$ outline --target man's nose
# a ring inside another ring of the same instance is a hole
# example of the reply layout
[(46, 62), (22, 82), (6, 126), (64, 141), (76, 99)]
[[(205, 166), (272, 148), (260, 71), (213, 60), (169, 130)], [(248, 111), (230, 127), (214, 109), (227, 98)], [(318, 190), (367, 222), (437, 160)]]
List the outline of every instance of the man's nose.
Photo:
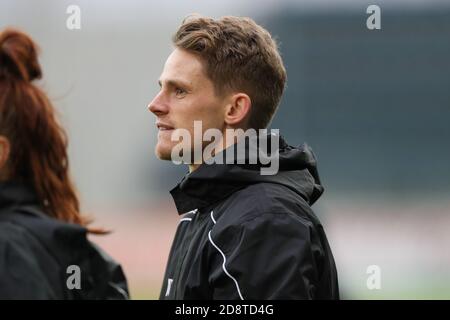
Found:
[(159, 92), (149, 104), (148, 106), (148, 110), (154, 114), (157, 115), (167, 114), (168, 112), (168, 107), (167, 103), (164, 99), (162, 92)]

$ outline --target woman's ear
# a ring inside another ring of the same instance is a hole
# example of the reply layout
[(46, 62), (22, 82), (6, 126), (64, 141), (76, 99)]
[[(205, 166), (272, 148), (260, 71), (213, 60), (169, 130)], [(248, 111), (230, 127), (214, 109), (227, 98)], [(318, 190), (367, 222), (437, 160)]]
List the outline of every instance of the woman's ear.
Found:
[(243, 128), (246, 128), (247, 124), (247, 120), (250, 114), (251, 104), (251, 99), (247, 94), (243, 93), (238, 93), (231, 96), (230, 104), (227, 107), (225, 117), (225, 121), (227, 125), (232, 126)]
[(5, 168), (9, 158), (10, 150), (10, 143), (8, 139), (4, 136), (1, 136), (0, 134), (0, 170), (3, 171), (4, 171)]

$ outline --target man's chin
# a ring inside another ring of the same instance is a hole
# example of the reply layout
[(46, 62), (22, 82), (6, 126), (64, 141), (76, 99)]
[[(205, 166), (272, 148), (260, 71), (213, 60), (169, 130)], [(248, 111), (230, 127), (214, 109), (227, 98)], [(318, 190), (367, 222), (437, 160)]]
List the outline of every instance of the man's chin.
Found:
[(161, 160), (171, 160), (171, 150), (168, 148), (162, 148), (158, 146), (156, 146), (155, 151), (156, 156)]

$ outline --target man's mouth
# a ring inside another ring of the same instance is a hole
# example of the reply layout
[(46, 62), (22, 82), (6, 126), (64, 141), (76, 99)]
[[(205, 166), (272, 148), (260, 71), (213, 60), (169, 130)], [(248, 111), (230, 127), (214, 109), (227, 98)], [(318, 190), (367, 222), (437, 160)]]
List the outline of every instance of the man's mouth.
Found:
[(156, 122), (156, 125), (159, 131), (167, 131), (172, 130), (175, 128), (173, 127), (163, 123), (158, 122), (157, 124)]

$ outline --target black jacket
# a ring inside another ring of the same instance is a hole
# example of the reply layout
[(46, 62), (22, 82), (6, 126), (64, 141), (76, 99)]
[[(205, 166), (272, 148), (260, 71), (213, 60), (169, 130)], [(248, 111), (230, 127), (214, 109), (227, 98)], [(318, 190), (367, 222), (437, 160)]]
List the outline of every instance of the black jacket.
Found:
[[(84, 227), (59, 221), (44, 214), (37, 204), (37, 199), (31, 190), (20, 184), (10, 182), (0, 184), (0, 299), (128, 299), (128, 290), (125, 277), (120, 266), (116, 263), (104, 252), (87, 239), (87, 231)], [(70, 276), (80, 275), (80, 289), (78, 289), (76, 279)]]
[(172, 245), (159, 299), (339, 299), (338, 281), (334, 259), (323, 228), (310, 206), (319, 198), (323, 191), (316, 168), (316, 160), (311, 150), (306, 144), (298, 148), (288, 146), (281, 137), (280, 144), (279, 172), (272, 176), (260, 176), (259, 165), (204, 164), (184, 178), (171, 192), (181, 218)]

